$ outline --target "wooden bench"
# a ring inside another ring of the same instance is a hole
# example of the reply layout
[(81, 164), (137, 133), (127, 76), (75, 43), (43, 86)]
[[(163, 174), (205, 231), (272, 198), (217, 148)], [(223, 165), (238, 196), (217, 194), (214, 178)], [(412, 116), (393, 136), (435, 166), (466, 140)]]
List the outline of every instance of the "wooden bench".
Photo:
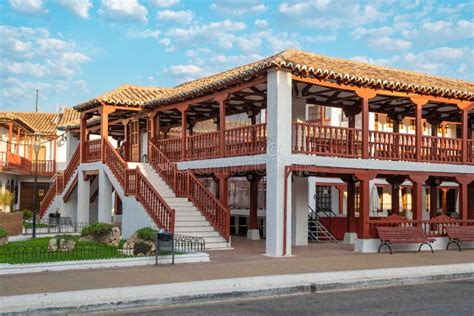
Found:
[(424, 245), (428, 245), (430, 248), (432, 253), (434, 252), (431, 243), (435, 241), (435, 239), (431, 239), (426, 236), (421, 227), (377, 227), (378, 235), (381, 243), (378, 249), (378, 254), (383, 246), (389, 247), (390, 254), (392, 254), (391, 244), (398, 244), (421, 243), (417, 252), (421, 251), (421, 247)]
[(446, 229), (447, 234), (449, 238), (449, 241), (447, 245), (446, 250), (448, 250), (450, 245), (455, 243), (458, 247), (458, 249), (461, 253), (462, 250), (460, 244), (461, 242), (470, 241), (474, 241), (474, 226), (447, 226)]

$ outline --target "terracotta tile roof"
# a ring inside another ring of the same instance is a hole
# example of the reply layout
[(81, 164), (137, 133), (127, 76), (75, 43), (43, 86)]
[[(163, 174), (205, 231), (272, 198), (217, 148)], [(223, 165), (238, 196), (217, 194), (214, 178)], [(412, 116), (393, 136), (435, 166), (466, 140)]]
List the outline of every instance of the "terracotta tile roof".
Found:
[(59, 116), (59, 120), (58, 125), (57, 123), (58, 128), (70, 126), (74, 126), (80, 124), (80, 117), (81, 113), (77, 111), (72, 108), (64, 108), (62, 113)]
[(392, 68), (379, 66), (346, 59), (325, 56), (294, 49), (288, 49), (277, 54), (250, 64), (241, 66), (219, 73), (182, 84), (173, 88), (145, 87), (126, 85), (122, 86), (103, 95), (73, 107), (77, 110), (84, 110), (102, 103), (120, 105), (153, 107), (177, 102), (195, 97), (260, 75), (273, 68), (282, 68), (291, 70), (294, 74), (303, 74), (329, 81), (335, 81), (350, 85), (396, 91), (418, 93), (426, 95), (440, 96), (473, 101), (474, 97), (474, 83), (470, 82)]
[(102, 103), (110, 105), (114, 105), (131, 106), (137, 107), (142, 106), (147, 102), (154, 99), (158, 98), (166, 91), (170, 88), (150, 87), (140, 86), (134, 85), (130, 85), (126, 84), (121, 86), (118, 88), (110, 91), (93, 99), (83, 103), (75, 106), (74, 109), (80, 109), (82, 110), (100, 105)]
[(180, 85), (168, 91), (160, 98), (150, 101), (147, 105), (154, 106), (172, 103), (206, 93), (210, 90), (222, 88), (234, 82), (255, 76), (272, 68), (285, 68), (297, 73), (305, 73), (317, 78), (363, 87), (391, 90), (457, 98), (470, 100), (474, 100), (474, 83), (465, 81), (441, 77), (404, 70), (374, 65), (346, 59), (325, 56), (294, 49), (288, 49), (280, 53), (262, 60)]
[(22, 123), (28, 127), (33, 132), (39, 133), (47, 135), (56, 135), (56, 121), (58, 114), (54, 113), (34, 112), (0, 112), (0, 118), (8, 120), (16, 120)]

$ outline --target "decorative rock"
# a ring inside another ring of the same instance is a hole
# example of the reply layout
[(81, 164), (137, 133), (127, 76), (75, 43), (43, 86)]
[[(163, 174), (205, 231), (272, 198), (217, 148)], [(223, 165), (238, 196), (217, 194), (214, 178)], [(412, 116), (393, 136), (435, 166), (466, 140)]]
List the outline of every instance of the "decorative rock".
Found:
[(111, 232), (108, 234), (97, 239), (92, 235), (90, 235), (84, 236), (79, 239), (79, 241), (92, 242), (96, 242), (102, 244), (110, 245), (118, 247), (117, 246), (119, 245), (121, 238), (121, 233), (120, 228), (116, 227), (113, 227)]
[(48, 247), (48, 251), (52, 252), (56, 252), (58, 250), (57, 239), (55, 238), (51, 238), (49, 241)]
[(3, 237), (1, 238), (0, 239), (0, 246), (8, 244), (8, 237)]
[(76, 243), (74, 240), (70, 239), (71, 240), (60, 239), (59, 244), (59, 251), (64, 252), (72, 251), (75, 249)]
[(137, 233), (135, 233), (124, 243), (123, 247), (124, 253), (128, 255), (145, 256), (154, 256), (156, 251), (155, 247), (155, 243), (152, 241), (144, 240), (138, 237)]

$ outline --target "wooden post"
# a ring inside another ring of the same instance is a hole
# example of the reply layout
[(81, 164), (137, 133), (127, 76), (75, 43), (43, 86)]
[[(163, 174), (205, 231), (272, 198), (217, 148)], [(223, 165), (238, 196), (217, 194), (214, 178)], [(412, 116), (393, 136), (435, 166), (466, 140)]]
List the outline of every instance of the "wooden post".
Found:
[(155, 118), (156, 125), (155, 136), (155, 141), (156, 141), (160, 140), (160, 133), (161, 129), (160, 118), (160, 112), (157, 112)]
[(430, 190), (430, 218), (432, 218), (436, 216), (437, 215), (438, 205), (438, 191), (439, 189), (437, 184), (431, 183), (429, 188)]
[(367, 222), (369, 220), (370, 198), (370, 188), (369, 186), (370, 180), (374, 179), (376, 175), (375, 173), (366, 171), (368, 172), (364, 172), (356, 173), (356, 176), (359, 180), (360, 203), (359, 214), (359, 219), (360, 231), (363, 239), (369, 238), (369, 226)]
[(369, 159), (369, 99), (376, 96), (376, 92), (372, 90), (364, 89), (359, 89), (355, 91), (357, 95), (361, 98), (362, 122), (362, 159)]
[(459, 211), (460, 219), (465, 220), (467, 220), (469, 215), (468, 204), (468, 186), (473, 180), (474, 182), (474, 176), (469, 176), (465, 175), (467, 176), (460, 176), (456, 177), (456, 180), (459, 186)]
[(249, 180), (250, 184), (249, 205), (249, 225), (248, 229), (258, 229), (258, 185), (260, 180), (260, 176), (253, 175), (253, 178)]
[(56, 164), (57, 148), (57, 139), (56, 136), (53, 140), (53, 160), (52, 158), (53, 162), (53, 172), (57, 171), (56, 170)]
[(187, 138), (186, 140), (187, 130), (187, 118), (186, 114), (188, 107), (188, 105), (184, 105), (179, 107), (178, 108), (178, 109), (181, 113), (181, 134), (182, 132), (181, 139), (181, 160), (186, 160), (187, 155), (186, 154), (186, 146)]
[(410, 100), (415, 104), (416, 108), (416, 143), (415, 141), (416, 147), (416, 161), (418, 162), (422, 161), (423, 157), (422, 158), (423, 144), (423, 132), (422, 111), (423, 105), (424, 105), (429, 101), (425, 98), (419, 97), (415, 97)]
[[(8, 124), (8, 136), (7, 149), (7, 153), (11, 153), (11, 147), (13, 140), (12, 141), (13, 133), (13, 123), (11, 122), (9, 123)], [(8, 154), (7, 155), (8, 157)]]
[(468, 113), (468, 109), (463, 109), (461, 113), (462, 113), (462, 122), (461, 126), (462, 130), (462, 164), (467, 164), (468, 162)]
[(219, 180), (219, 199), (222, 204), (227, 208), (228, 206), (228, 183), (229, 173), (225, 172), (221, 172), (216, 175)]
[(400, 213), (400, 195), (399, 197), (400, 184), (395, 182), (394, 181), (391, 185), (391, 201), (392, 213), (395, 214), (399, 215)]
[(21, 132), (20, 127), (18, 127), (17, 132), (16, 139), (16, 143), (15, 152), (18, 156), (19, 155), (20, 139)]
[(225, 154), (225, 137), (226, 115), (225, 102), (228, 96), (227, 94), (224, 94), (216, 96), (215, 100), (219, 103), (219, 156), (224, 158)]
[(24, 151), (23, 156), (26, 158), (28, 158), (27, 149), (27, 142), (28, 136), (27, 138), (27, 133), (25, 130), (23, 136), (22, 140), (23, 138), (23, 143)]
[(468, 219), (474, 219), (474, 182), (473, 182), (469, 185), (468, 186)]
[(423, 186), (424, 182), (428, 179), (428, 176), (422, 175), (410, 175), (410, 179), (413, 183), (412, 188), (412, 208), (413, 220), (422, 220), (422, 214), (424, 206), (423, 205)]
[(355, 230), (354, 220), (355, 218), (355, 187), (355, 183), (352, 179), (347, 181), (347, 224), (346, 222), (347, 228), (347, 232), (354, 232)]
[(101, 159), (104, 164), (105, 162), (105, 150), (106, 142), (108, 142), (109, 132), (109, 114), (113, 113), (115, 111), (115, 107), (106, 105), (102, 105), (99, 112), (100, 112), (101, 116)]
[(81, 114), (80, 129), (80, 161), (81, 163), (86, 162), (86, 150), (88, 134), (87, 129), (87, 121), (90, 117), (90, 114), (86, 113), (82, 113), (84, 114)]

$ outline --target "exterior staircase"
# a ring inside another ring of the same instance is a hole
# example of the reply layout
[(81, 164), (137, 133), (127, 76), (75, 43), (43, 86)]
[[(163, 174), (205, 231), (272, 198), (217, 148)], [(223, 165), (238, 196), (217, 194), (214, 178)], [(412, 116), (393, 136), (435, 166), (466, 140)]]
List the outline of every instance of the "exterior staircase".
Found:
[(315, 211), (309, 206), (310, 211), (308, 217), (308, 239), (313, 242), (337, 242), (336, 238), (332, 235), (328, 229), (321, 223), (319, 219), (320, 217), (319, 213)]
[(128, 163), (129, 169), (134, 169), (138, 166), (141, 172), (153, 186), (167, 204), (175, 210), (175, 218), (174, 233), (203, 238), (206, 244), (206, 249), (210, 250), (219, 249), (228, 249), (229, 247), (226, 241), (214, 228), (196, 207), (185, 197), (177, 197), (173, 191), (166, 183), (156, 172), (150, 164), (146, 163)]

